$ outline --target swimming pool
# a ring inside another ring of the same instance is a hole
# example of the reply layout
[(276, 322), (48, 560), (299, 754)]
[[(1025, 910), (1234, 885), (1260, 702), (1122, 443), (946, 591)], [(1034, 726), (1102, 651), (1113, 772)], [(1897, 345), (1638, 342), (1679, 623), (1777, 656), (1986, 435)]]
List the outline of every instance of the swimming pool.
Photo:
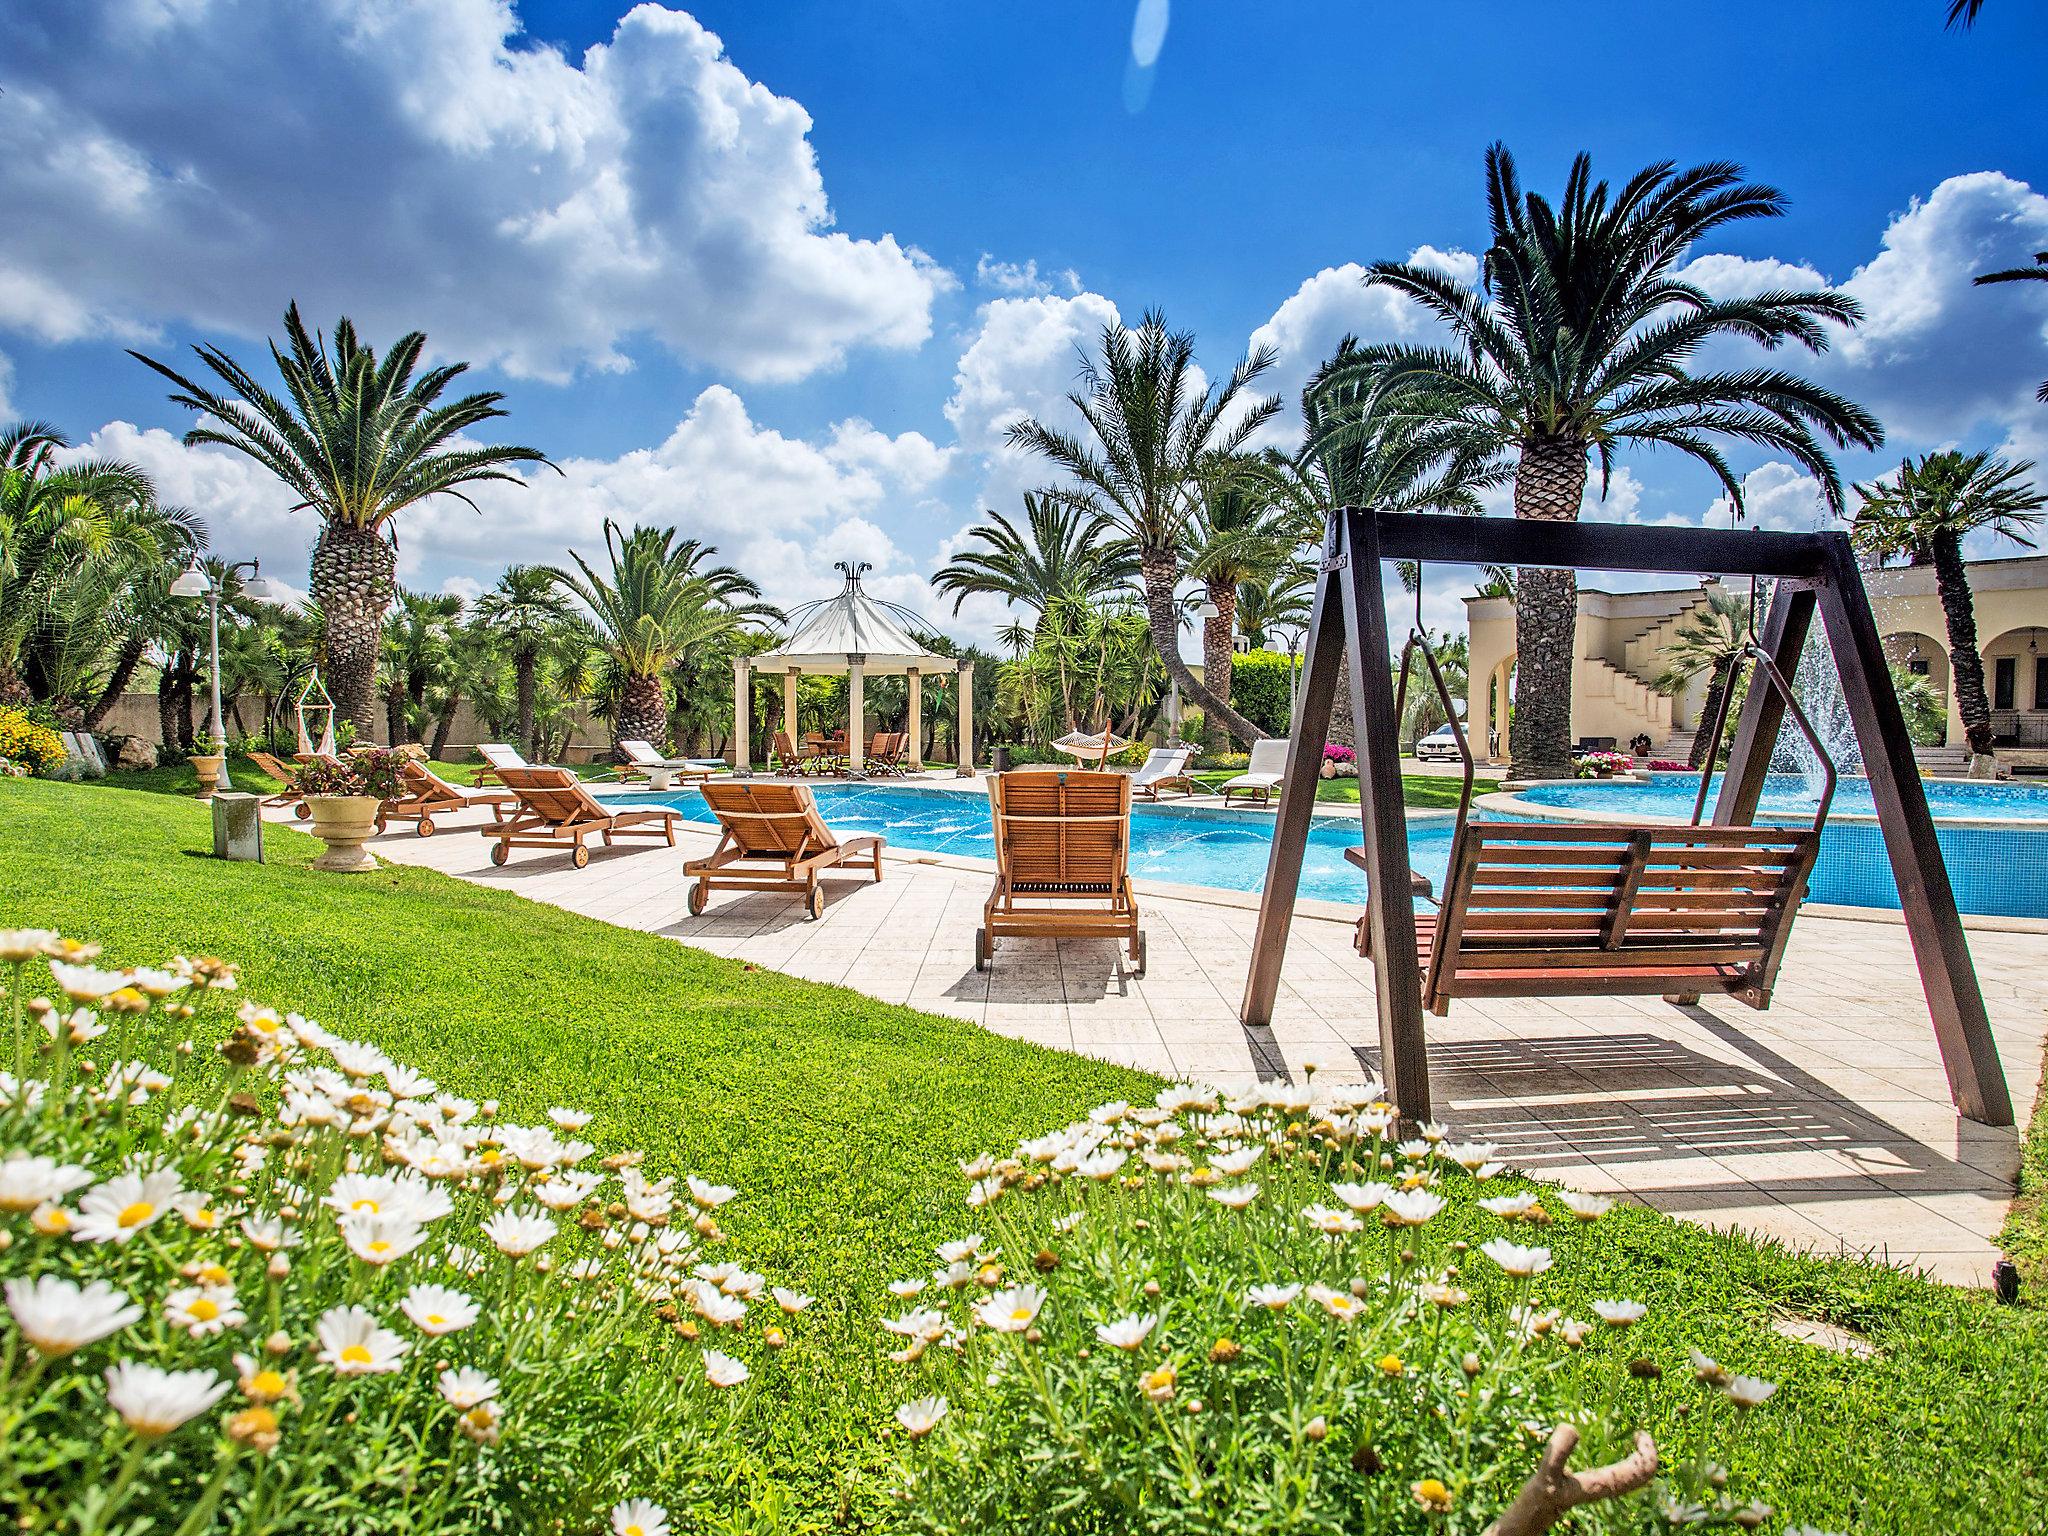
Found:
[[(1664, 772), (1649, 774), (1647, 784), (1621, 780), (1588, 780), (1534, 785), (1517, 793), (1523, 802), (1629, 814), (1690, 818), (1699, 781), (1694, 773)], [(1934, 817), (2048, 824), (2048, 786), (1987, 781), (1931, 780), (1922, 782)], [(1767, 777), (1758, 815), (1810, 820), (1814, 806), (1801, 776), (1775, 773)], [(1846, 777), (1840, 780), (1830, 815), (1875, 816), (1875, 809), (1867, 779)], [(1716, 774), (1709, 794), (1709, 811), (1721, 780)]]
[[(1168, 806), (1134, 807), (1131, 869), (1136, 878), (1254, 893), (1263, 887), (1274, 821), (1265, 813)], [(897, 784), (823, 783), (814, 786), (821, 812), (833, 828), (847, 834), (880, 833), (894, 847), (994, 861), (994, 845), (987, 801), (978, 794)], [(1962, 911), (1974, 913), (2048, 917), (2048, 817), (2041, 828), (1944, 824), (1937, 829)], [(1895, 909), (1900, 904), (1875, 822), (1831, 819), (1810, 889), (1810, 900)], [(1360, 906), (1367, 892), (1363, 873), (1344, 859), (1343, 850), (1362, 840), (1354, 814), (1313, 819), (1300, 886), (1300, 896)], [(1691, 798), (1687, 775), (1659, 775), (1671, 785), (1636, 786), (1598, 781), (1544, 788), (1577, 792), (1540, 802), (1607, 811), (1690, 816)], [(1408, 825), (1411, 863), (1441, 891), (1453, 824), (1449, 816), (1411, 816)], [(626, 797), (636, 804), (671, 805), (693, 822), (716, 820), (694, 789)], [(1945, 784), (1941, 791), (1997, 790), (2008, 786)], [(1618, 798), (1662, 788), (1655, 802)], [(1845, 783), (1837, 804), (1848, 802), (1858, 787)], [(1676, 812), (1652, 810), (1651, 804), (1677, 804)]]

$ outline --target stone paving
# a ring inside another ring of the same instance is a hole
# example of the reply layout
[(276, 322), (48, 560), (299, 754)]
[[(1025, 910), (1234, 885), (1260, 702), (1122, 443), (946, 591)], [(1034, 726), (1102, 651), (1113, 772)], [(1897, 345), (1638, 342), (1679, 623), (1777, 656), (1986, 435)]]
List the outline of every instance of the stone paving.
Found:
[[(1427, 1025), (1437, 1112), (1461, 1134), (1497, 1142), (1513, 1166), (1575, 1187), (1623, 1195), (1706, 1225), (1740, 1227), (1799, 1247), (1870, 1254), (1960, 1283), (1985, 1284), (2018, 1165), (2018, 1133), (1981, 1127), (1954, 1114), (1900, 923), (1802, 914), (1770, 1012), (1758, 1013), (1724, 998), (1680, 1008), (1654, 999), (1463, 1001)], [(989, 973), (975, 971), (971, 941), (991, 879), (986, 867), (911, 852), (889, 855), (880, 885), (849, 875), (831, 879), (825, 918), (809, 922), (796, 899), (765, 893), (718, 893), (701, 919), (687, 916), (681, 864), (711, 847), (712, 831), (683, 823), (679, 845), (594, 846), (589, 867), (576, 871), (565, 854), (521, 849), (497, 869), (465, 816), (427, 840), (398, 829), (370, 843), (375, 853), (802, 977), (975, 1022), (1007, 1035), (1168, 1075), (1229, 1084), (1316, 1068), (1349, 1079), (1375, 1074), (1371, 972), (1334, 905), (1302, 904), (1271, 1030), (1249, 1031), (1236, 1019), (1254, 921), (1251, 898), (1184, 887), (1139, 889), (1148, 937), (1148, 976), (1128, 976), (1109, 942), (1006, 940)], [(1970, 936), (2021, 1123), (2033, 1106), (2048, 1018), (2048, 934), (1987, 923)]]

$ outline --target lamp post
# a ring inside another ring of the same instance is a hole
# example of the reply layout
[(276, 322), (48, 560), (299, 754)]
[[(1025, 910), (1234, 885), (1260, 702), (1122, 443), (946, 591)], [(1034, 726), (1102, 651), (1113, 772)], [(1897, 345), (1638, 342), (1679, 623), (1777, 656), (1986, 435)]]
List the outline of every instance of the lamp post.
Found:
[(1298, 708), (1298, 684), (1299, 678), (1297, 664), (1298, 653), (1304, 636), (1299, 628), (1289, 632), (1287, 648), (1290, 666), (1290, 696), (1289, 727), (1291, 732)]
[[(211, 697), (211, 739), (224, 743), (225, 737), (221, 703), (219, 643), (219, 583), (214, 583), (195, 552), (189, 566), (170, 585), (171, 594), (178, 597), (207, 597), (209, 606)], [(251, 560), (226, 565), (222, 581), (231, 580), (236, 572), (247, 569), (251, 578), (243, 584), (243, 594), (257, 601), (268, 600), (272, 594), (271, 584), (259, 575), (259, 561)], [(218, 780), (218, 789), (230, 789), (231, 785), (224, 760)]]

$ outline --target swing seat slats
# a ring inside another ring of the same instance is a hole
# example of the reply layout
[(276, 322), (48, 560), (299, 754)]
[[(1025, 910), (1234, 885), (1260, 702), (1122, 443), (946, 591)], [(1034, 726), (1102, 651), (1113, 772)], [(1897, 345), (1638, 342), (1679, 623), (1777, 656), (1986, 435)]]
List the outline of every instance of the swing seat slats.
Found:
[[(1424, 1006), (1441, 1016), (1453, 997), (1660, 995), (1690, 1002), (1706, 991), (1724, 993), (1759, 1009), (1767, 1007), (1796, 911), (1818, 852), (1819, 832), (1809, 828), (1737, 827), (1645, 827), (1636, 825), (1469, 822), (1456, 838), (1440, 911), (1416, 916)], [(1368, 952), (1369, 918), (1359, 924), (1359, 949)]]

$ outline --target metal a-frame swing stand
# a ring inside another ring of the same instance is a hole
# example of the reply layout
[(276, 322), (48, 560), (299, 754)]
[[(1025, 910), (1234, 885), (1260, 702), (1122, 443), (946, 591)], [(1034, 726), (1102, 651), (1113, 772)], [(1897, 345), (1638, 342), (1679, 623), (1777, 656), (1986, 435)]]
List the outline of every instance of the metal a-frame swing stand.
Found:
[[(1866, 590), (1845, 533), (1784, 533), (1399, 514), (1346, 507), (1331, 515), (1312, 607), (1303, 677), (1240, 1020), (1249, 1028), (1270, 1025), (1296, 898), (1320, 766), (1345, 648), (1358, 745), (1364, 862), (1374, 892), (1409, 892), (1411, 883), (1382, 562), (1391, 560), (1774, 578), (1774, 592), (1758, 645), (1783, 675), (1793, 674), (1818, 607), (1861, 752), (1953, 1102), (1963, 1116), (1990, 1126), (2011, 1126), (2014, 1116), (1980, 988)], [(1369, 915), (1381, 1072), (1391, 1102), (1411, 1124), (1432, 1118), (1413, 902), (1372, 900)], [(1752, 821), (1784, 716), (1784, 701), (1769, 687), (1748, 690), (1712, 823), (1744, 827)]]

